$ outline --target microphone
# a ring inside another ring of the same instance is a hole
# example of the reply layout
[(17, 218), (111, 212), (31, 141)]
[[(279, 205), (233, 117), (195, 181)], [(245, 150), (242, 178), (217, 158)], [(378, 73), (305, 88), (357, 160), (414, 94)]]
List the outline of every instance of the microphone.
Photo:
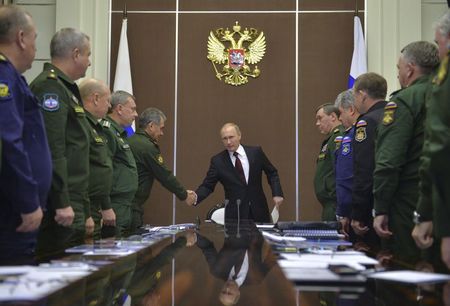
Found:
[(236, 202), (237, 206), (238, 221), (237, 224), (237, 232), (236, 237), (239, 238), (241, 237), (240, 232), (240, 208), (241, 200), (239, 199), (238, 198)]
[(225, 210), (224, 217), (224, 236), (227, 238), (230, 236), (227, 234), (226, 223), (226, 209), (229, 203), (229, 201), (230, 200), (226, 199), (224, 201), (224, 212)]

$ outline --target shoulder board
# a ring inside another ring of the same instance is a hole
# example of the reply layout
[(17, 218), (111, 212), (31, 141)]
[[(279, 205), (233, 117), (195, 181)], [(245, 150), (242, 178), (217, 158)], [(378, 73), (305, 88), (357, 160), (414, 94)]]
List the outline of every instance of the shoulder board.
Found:
[(337, 136), (334, 140), (335, 144), (336, 143), (342, 142), (343, 138), (342, 136)]
[(338, 133), (339, 132), (340, 132), (339, 128), (335, 128), (333, 131), (334, 134)]
[(108, 128), (112, 125), (111, 124), (108, 120), (103, 119), (101, 122), (101, 125), (104, 127)]
[(54, 70), (52, 69), (48, 71), (47, 75), (47, 79), (55, 79), (56, 81), (57, 77), (57, 76)]
[(397, 94), (403, 90), (401, 89), (399, 89), (391, 93), (389, 97), (390, 97), (390, 99)]
[(392, 101), (388, 102), (385, 106), (385, 110), (391, 109), (395, 109), (397, 108), (397, 104), (395, 102)]
[(358, 127), (367, 126), (367, 122), (364, 120), (359, 120), (356, 125), (356, 127)]
[(7, 60), (5, 56), (1, 54), (0, 55), (0, 62), (6, 62)]
[(437, 73), (433, 80), (433, 83), (439, 85), (441, 84), (446, 77), (447, 76), (448, 68), (449, 55), (448, 55), (442, 60)]

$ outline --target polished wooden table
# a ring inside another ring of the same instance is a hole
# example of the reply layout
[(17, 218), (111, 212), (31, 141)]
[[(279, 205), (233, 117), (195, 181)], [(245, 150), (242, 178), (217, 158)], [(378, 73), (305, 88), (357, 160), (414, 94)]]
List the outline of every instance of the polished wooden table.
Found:
[[(8, 304), (23, 305), (118, 305), (131, 298), (132, 305), (181, 305), (185, 306), (212, 305), (221, 305), (232, 300), (237, 305), (287, 305), (409, 305), (444, 305), (441, 286), (420, 287), (399, 285), (394, 283), (370, 281), (354, 290), (337, 286), (317, 286), (297, 285), (287, 279), (277, 263), (277, 255), (252, 223), (241, 222), (238, 228), (234, 226), (225, 227), (213, 224), (202, 224), (196, 231), (196, 244), (188, 246), (186, 236), (192, 237), (189, 232), (184, 232), (162, 240), (133, 254), (120, 257), (107, 256), (87, 257), (77, 255), (68, 257), (73, 260), (98, 260), (101, 264), (98, 270), (39, 301)], [(244, 279), (239, 286), (230, 284), (230, 269), (234, 267), (245, 271)], [(243, 261), (246, 257), (247, 268), (238, 267)]]

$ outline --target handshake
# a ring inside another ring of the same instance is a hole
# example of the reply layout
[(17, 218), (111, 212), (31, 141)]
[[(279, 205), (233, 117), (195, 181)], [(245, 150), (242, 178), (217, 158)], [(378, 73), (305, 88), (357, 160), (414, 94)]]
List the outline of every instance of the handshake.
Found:
[(197, 195), (194, 191), (190, 190), (187, 190), (187, 198), (185, 200), (186, 204), (190, 206), (192, 206), (196, 205), (197, 201)]

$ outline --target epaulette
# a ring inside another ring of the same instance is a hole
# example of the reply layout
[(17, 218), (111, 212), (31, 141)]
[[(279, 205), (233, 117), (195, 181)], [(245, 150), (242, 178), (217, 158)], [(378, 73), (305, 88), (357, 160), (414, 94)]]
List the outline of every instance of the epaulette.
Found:
[(2, 54), (0, 54), (0, 62), (6, 62), (7, 61), (6, 57)]
[(395, 91), (390, 94), (389, 98), (391, 99), (397, 94), (403, 90), (404, 89), (399, 89)]
[(47, 77), (47, 79), (52, 79), (56, 80), (57, 78), (57, 76), (54, 70), (52, 69), (51, 68), (48, 72)]
[(103, 127), (110, 128), (111, 124), (108, 120), (103, 119), (101, 122), (101, 124)]
[(440, 85), (446, 77), (447, 76), (448, 68), (449, 57), (450, 55), (447, 55), (441, 62), (441, 63), (436, 76), (434, 78), (432, 82), (435, 84)]
[(333, 131), (334, 134), (338, 133), (339, 132), (340, 132), (339, 128), (335, 128)]

